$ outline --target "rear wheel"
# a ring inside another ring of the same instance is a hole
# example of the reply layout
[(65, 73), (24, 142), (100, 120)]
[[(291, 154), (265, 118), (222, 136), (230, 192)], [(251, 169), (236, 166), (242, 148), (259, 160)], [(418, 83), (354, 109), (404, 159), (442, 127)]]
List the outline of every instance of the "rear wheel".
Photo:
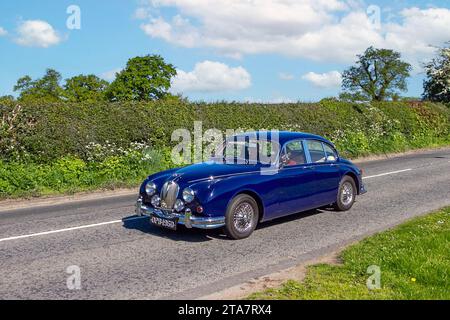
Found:
[(255, 229), (259, 220), (259, 208), (255, 199), (247, 194), (241, 194), (232, 199), (228, 207), (225, 218), (225, 231), (228, 237), (237, 240), (249, 237)]
[(353, 178), (349, 176), (345, 176), (341, 181), (340, 184), (336, 202), (333, 207), (338, 211), (345, 211), (350, 210), (354, 203), (356, 199), (357, 191), (355, 182)]

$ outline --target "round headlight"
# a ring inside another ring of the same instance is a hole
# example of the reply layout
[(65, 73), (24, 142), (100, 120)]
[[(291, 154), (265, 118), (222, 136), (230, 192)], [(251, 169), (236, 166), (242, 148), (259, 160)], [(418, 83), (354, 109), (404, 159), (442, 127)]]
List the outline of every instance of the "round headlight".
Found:
[(154, 195), (151, 199), (151, 203), (153, 207), (158, 207), (160, 204), (161, 200), (159, 196), (158, 195)]
[(174, 206), (174, 209), (178, 212), (182, 211), (184, 208), (184, 202), (182, 200), (178, 199), (177, 199)]
[(155, 194), (156, 192), (157, 187), (156, 187), (155, 183), (154, 183), (150, 181), (150, 182), (147, 183), (145, 187), (145, 191), (147, 194), (147, 195), (151, 196)]
[(183, 199), (186, 203), (190, 203), (194, 200), (195, 196), (195, 195), (194, 191), (190, 188), (185, 188), (183, 191), (182, 195)]

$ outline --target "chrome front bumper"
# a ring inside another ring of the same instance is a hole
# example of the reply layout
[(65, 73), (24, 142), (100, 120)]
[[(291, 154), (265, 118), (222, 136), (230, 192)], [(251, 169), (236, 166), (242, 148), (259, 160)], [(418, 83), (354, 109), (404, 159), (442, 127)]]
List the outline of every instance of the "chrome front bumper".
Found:
[(136, 207), (135, 211), (136, 215), (141, 216), (150, 216), (155, 215), (162, 218), (178, 218), (178, 224), (183, 225), (188, 228), (211, 229), (219, 228), (225, 226), (225, 217), (198, 217), (194, 216), (189, 212), (182, 213), (170, 212), (166, 213), (161, 210), (146, 206), (143, 202), (141, 198), (139, 198), (136, 203)]

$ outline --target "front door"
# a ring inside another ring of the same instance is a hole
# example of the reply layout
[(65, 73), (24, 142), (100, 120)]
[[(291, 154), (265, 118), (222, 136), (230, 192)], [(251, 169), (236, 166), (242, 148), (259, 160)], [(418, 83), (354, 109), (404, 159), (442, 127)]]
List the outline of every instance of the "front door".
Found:
[(278, 186), (277, 190), (279, 202), (277, 217), (299, 212), (314, 208), (314, 201), (315, 169), (312, 165), (307, 163), (305, 152), (302, 140), (295, 140), (286, 144), (281, 154), (282, 167), (277, 175), (277, 182)]

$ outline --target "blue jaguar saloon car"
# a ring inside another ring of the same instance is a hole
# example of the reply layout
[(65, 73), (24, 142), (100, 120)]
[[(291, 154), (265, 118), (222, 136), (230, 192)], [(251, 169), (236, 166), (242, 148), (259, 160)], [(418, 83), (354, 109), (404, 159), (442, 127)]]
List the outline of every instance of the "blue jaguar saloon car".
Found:
[(227, 235), (233, 239), (242, 239), (250, 236), (259, 223), (308, 210), (329, 206), (333, 206), (338, 211), (346, 211), (352, 207), (357, 196), (366, 192), (362, 179), (362, 171), (350, 161), (341, 157), (332, 143), (321, 136), (303, 133), (258, 131), (236, 135), (226, 138), (209, 161), (169, 170), (149, 176), (142, 184), (136, 206), (136, 214), (149, 216), (152, 224), (160, 227), (176, 230), (178, 225), (183, 225), (188, 228), (210, 229), (223, 227)]

